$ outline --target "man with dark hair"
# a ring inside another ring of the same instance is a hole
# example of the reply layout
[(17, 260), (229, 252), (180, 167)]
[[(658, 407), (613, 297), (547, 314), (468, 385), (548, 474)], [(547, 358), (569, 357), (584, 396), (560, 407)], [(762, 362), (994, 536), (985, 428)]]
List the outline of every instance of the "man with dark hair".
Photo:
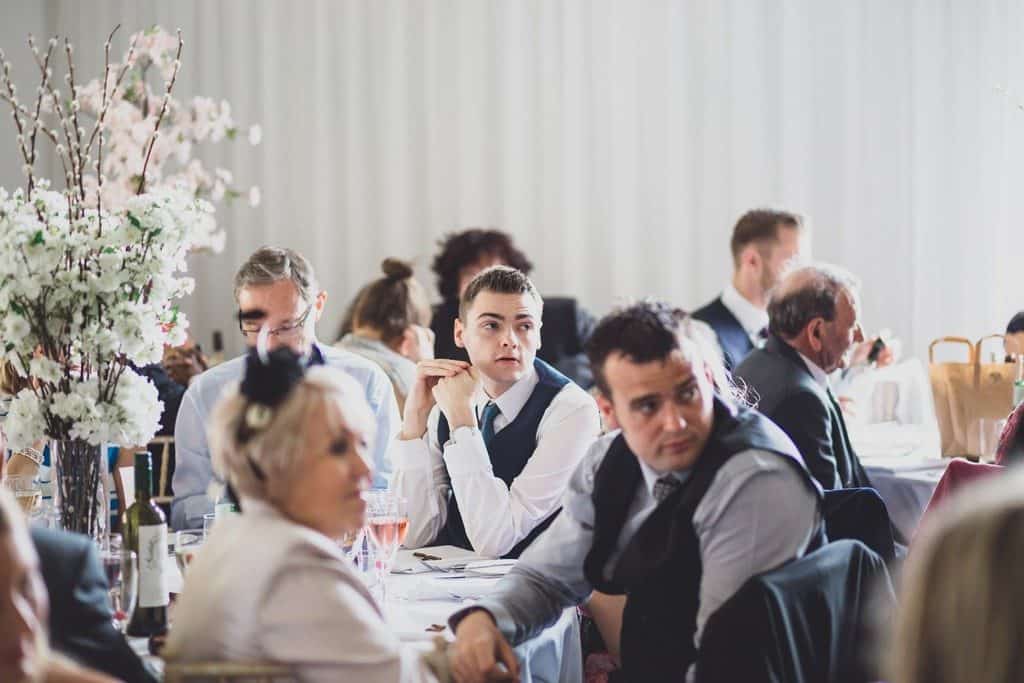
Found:
[(505, 266), (494, 266), (477, 275), (465, 288), (454, 328), (455, 343), (466, 350), (472, 363), (444, 358), (420, 361), (416, 380), (406, 399), (401, 433), (388, 452), (395, 469), (391, 488), (407, 499), (410, 524), (404, 545), (411, 547), (442, 544), (457, 545), (491, 557), (518, 557), (556, 515), (569, 476), (599, 431), (599, 416), (592, 397), (536, 355), (541, 345), (542, 298), (524, 273)]
[[(458, 316), (459, 298), (468, 284), (478, 273), (493, 265), (507, 265), (529, 276), (534, 267), (526, 255), (515, 246), (510, 235), (495, 229), (474, 228), (448, 235), (439, 242), (440, 250), (432, 265), (442, 302), (436, 306), (431, 326), (435, 334), (435, 357), (467, 361), (465, 350), (457, 345), (453, 336), (455, 320)], [(594, 323), (594, 318), (572, 298), (560, 297), (546, 297), (543, 313), (543, 323), (545, 330), (545, 344), (537, 355), (585, 389), (589, 389), (593, 382), (583, 349), (583, 345)]]
[(762, 344), (768, 323), (766, 308), (771, 291), (777, 284), (787, 265), (801, 256), (803, 232), (803, 219), (797, 214), (781, 211), (758, 209), (743, 214), (734, 227), (731, 243), (734, 271), (732, 280), (724, 289), (721, 296), (694, 312), (694, 317), (707, 323), (715, 330), (727, 368), (733, 370), (750, 351)]
[(829, 373), (847, 366), (852, 349), (864, 340), (859, 321), (859, 283), (850, 273), (832, 266), (814, 265), (800, 268), (787, 276), (774, 293), (768, 308), (771, 334), (764, 347), (751, 353), (734, 372), (759, 396), (758, 409), (782, 428), (796, 444), (811, 472), (824, 489), (870, 487), (870, 482), (851, 444), (841, 409), (830, 384)]
[(586, 599), (593, 590), (627, 595), (620, 638), (623, 680), (654, 683), (683, 681), (696, 659), (703, 624), (749, 577), (799, 557), (821, 543), (821, 491), (804, 466), (794, 445), (775, 425), (755, 411), (739, 407), (714, 392), (711, 376), (697, 344), (680, 333), (679, 316), (668, 305), (645, 301), (603, 317), (588, 342), (588, 353), (601, 394), (598, 399), (602, 413), (621, 427), (595, 441), (571, 479), (560, 516), (480, 604), (456, 613), (449, 621), (456, 635), (453, 669), (462, 681), (483, 681), (501, 664), (516, 671), (511, 646), (526, 640), (557, 619), (563, 609)]

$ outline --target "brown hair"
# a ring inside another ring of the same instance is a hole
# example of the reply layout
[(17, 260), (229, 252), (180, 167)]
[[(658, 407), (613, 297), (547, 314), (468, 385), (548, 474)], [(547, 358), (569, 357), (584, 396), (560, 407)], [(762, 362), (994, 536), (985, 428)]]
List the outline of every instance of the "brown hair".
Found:
[(361, 290), (353, 307), (352, 324), (354, 328), (365, 326), (376, 330), (385, 344), (391, 344), (402, 336), (411, 325), (429, 327), (432, 315), (432, 310), (424, 288), (413, 277), (413, 269), (409, 264), (398, 259), (388, 258), (380, 264), (385, 277), (374, 281)]
[(778, 233), (781, 226), (799, 230), (803, 228), (803, 219), (800, 215), (789, 212), (766, 209), (754, 209), (743, 214), (738, 220), (734, 227), (730, 245), (735, 265), (739, 265), (741, 252), (750, 244), (756, 244), (759, 248), (766, 249), (778, 242)]
[(527, 275), (532, 271), (533, 265), (524, 253), (515, 246), (510, 235), (494, 228), (472, 228), (446, 235), (439, 243), (440, 251), (433, 261), (432, 268), (437, 277), (437, 284), (440, 295), (446, 301), (453, 301), (459, 298), (458, 290), (460, 271), (465, 267), (475, 263), (486, 257), (490, 257), (516, 269)]
[(464, 322), (469, 309), (475, 298), (483, 291), (489, 291), (501, 294), (530, 294), (542, 308), (543, 299), (527, 275), (513, 267), (497, 265), (486, 269), (477, 275), (467, 286), (460, 299), (459, 316)]

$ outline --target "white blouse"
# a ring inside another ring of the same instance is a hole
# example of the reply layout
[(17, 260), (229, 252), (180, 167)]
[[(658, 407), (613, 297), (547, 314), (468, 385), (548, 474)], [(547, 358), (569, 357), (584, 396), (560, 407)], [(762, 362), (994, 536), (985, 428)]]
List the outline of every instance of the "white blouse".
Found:
[(173, 627), (166, 648), (166, 657), (183, 661), (274, 661), (291, 665), (300, 682), (355, 680), (371, 683), (410, 683), (436, 681), (420, 658), (420, 653), (402, 645), (385, 624), (382, 613), (358, 574), (334, 542), (314, 530), (288, 520), (269, 504), (244, 499), (243, 514), (220, 522), (197, 554), (186, 575), (183, 591), (172, 614)]

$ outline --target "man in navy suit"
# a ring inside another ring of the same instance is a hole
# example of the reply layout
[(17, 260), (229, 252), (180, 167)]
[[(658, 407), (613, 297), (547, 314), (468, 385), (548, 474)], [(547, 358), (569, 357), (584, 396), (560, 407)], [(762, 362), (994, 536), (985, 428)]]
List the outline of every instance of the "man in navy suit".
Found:
[(723, 289), (722, 295), (693, 313), (694, 317), (709, 324), (715, 331), (726, 366), (730, 371), (738, 366), (751, 351), (763, 344), (768, 326), (767, 306), (769, 297), (789, 263), (800, 258), (806, 235), (802, 217), (794, 213), (764, 209), (747, 211), (736, 223), (731, 240), (731, 248), (734, 264), (733, 280)]

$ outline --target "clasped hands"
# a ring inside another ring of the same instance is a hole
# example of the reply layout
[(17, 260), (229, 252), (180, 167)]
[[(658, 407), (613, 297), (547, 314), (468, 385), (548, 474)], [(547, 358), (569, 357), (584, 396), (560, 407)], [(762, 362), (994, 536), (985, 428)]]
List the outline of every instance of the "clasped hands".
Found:
[(427, 420), (431, 409), (436, 403), (447, 419), (452, 431), (461, 426), (475, 426), (476, 420), (473, 404), (473, 399), (481, 384), (479, 371), (467, 362), (447, 359), (428, 359), (418, 362), (416, 379), (406, 399), (401, 439), (405, 440), (421, 438), (427, 429)]

